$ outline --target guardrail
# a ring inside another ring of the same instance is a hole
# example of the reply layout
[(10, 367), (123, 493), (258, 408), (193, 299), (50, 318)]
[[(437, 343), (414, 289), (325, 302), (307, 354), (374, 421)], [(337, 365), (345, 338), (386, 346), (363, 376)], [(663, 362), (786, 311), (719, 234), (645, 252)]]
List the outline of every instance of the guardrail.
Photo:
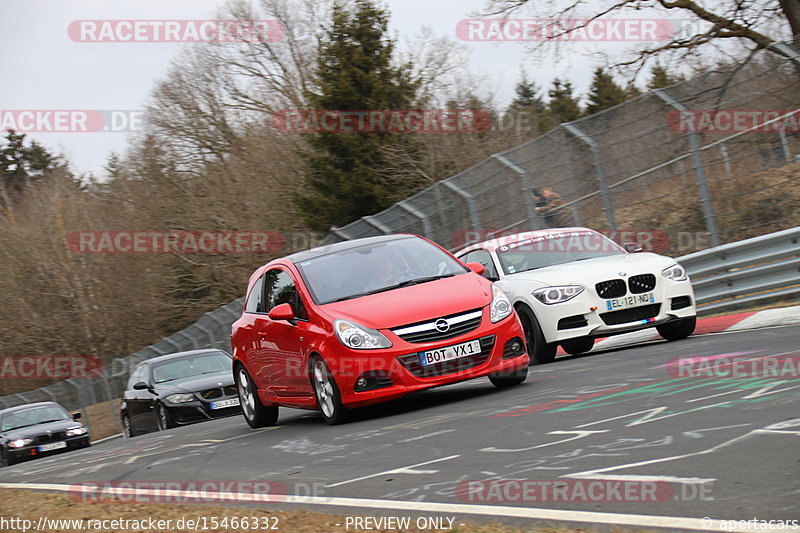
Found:
[(800, 298), (800, 226), (789, 229), (712, 248), (677, 258), (691, 277), (699, 314), (712, 314), (770, 302), (791, 301)]

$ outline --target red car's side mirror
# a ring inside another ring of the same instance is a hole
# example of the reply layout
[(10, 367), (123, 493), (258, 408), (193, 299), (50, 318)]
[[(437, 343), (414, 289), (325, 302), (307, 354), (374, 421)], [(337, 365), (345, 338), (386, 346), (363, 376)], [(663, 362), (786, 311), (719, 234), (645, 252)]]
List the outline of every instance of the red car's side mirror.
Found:
[(466, 264), (467, 267), (472, 271), (479, 275), (482, 275), (485, 271), (485, 266), (479, 263), (475, 262), (471, 262)]
[(269, 318), (273, 320), (290, 320), (294, 319), (295, 315), (294, 311), (289, 303), (283, 303), (277, 305), (270, 310), (268, 314)]

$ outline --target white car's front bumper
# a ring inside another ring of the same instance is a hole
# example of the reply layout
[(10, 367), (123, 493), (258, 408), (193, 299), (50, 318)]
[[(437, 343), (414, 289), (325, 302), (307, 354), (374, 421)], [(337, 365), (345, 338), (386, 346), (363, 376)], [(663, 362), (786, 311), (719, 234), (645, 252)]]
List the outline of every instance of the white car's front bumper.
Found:
[[(567, 302), (546, 306), (533, 296), (528, 299), (548, 343), (558, 342), (579, 337), (603, 337), (651, 327), (679, 318), (696, 316), (695, 300), (690, 281), (672, 281), (659, 275), (654, 289), (650, 291), (653, 295), (653, 303), (621, 310), (608, 312), (607, 300), (599, 297), (594, 286), (586, 286), (583, 292)], [(688, 296), (690, 304), (684, 307), (680, 307)], [(644, 308), (649, 307), (650, 313)]]

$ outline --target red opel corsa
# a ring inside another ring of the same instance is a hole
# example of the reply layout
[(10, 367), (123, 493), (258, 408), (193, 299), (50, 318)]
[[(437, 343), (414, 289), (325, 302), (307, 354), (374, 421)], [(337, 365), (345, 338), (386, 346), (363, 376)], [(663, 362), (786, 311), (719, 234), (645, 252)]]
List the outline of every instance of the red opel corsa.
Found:
[(327, 424), (336, 424), (345, 421), (348, 409), (397, 398), (415, 391), (485, 376), (498, 388), (524, 382), (529, 362), (521, 324), (505, 294), (480, 275), (483, 267), (477, 263), (466, 266), (436, 244), (415, 235), (390, 235), (349, 241), (304, 251), (273, 261), (255, 271), (250, 279), (243, 315), (232, 325), (233, 371), (246, 421), (253, 427), (265, 427), (277, 422), (279, 406), (320, 410)]

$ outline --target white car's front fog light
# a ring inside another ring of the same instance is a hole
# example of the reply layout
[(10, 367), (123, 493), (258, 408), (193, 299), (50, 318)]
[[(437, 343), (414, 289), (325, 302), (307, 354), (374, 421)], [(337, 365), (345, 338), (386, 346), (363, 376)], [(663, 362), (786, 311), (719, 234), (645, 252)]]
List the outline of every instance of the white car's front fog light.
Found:
[(565, 302), (573, 298), (585, 290), (581, 285), (571, 285), (569, 286), (557, 286), (541, 288), (533, 291), (532, 295), (544, 304), (549, 305)]
[(176, 404), (185, 403), (189, 402), (194, 400), (195, 398), (193, 394), (172, 394), (174, 395), (167, 396), (166, 399), (168, 402)]
[(362, 326), (350, 321), (338, 319), (334, 323), (334, 329), (339, 340), (346, 346), (350, 348), (363, 350), (372, 349), (389, 348), (393, 344), (383, 334), (376, 330)]
[(688, 276), (686, 273), (685, 269), (677, 263), (673, 265), (662, 270), (662, 275), (666, 278), (675, 281), (684, 281), (688, 280)]
[(510, 301), (503, 291), (495, 285), (492, 285), (492, 292), (493, 298), (490, 307), (490, 319), (493, 324), (507, 317), (514, 311)]

